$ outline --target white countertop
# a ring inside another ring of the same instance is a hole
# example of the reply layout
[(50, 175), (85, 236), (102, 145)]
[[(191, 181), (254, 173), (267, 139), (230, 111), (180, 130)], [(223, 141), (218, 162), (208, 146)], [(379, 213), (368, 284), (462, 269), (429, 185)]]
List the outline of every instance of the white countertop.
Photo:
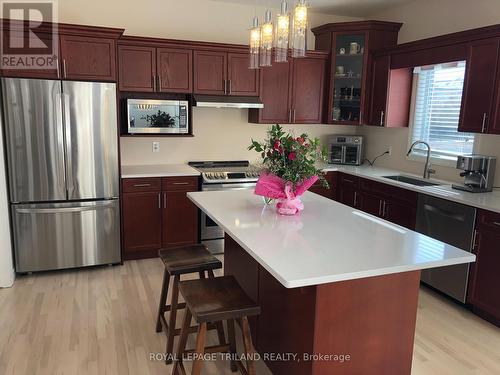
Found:
[(438, 186), (432, 186), (422, 187), (413, 185), (384, 178), (381, 176), (402, 175), (415, 177), (420, 179), (423, 177), (414, 174), (388, 169), (375, 167), (371, 167), (367, 165), (357, 166), (331, 165), (322, 166), (323, 171), (337, 171), (384, 183), (390, 185), (397, 186), (405, 189), (423, 193), (448, 200), (483, 209), (500, 213), (500, 190), (496, 188), (493, 192), (483, 193), (471, 193), (453, 189), (450, 182), (436, 179), (431, 179), (428, 181), (443, 184)]
[(136, 178), (159, 177), (191, 176), (199, 176), (200, 174), (198, 171), (191, 167), (186, 164), (165, 164), (161, 165), (121, 165), (122, 178)]
[(196, 192), (188, 193), (188, 197), (231, 236), (236, 241), (262, 266), (287, 288), (300, 287), (375, 276), (471, 262), (475, 261), (475, 255), (383, 220), (307, 191), (303, 197), (305, 208), (300, 214), (293, 216), (282, 216), (277, 213), (274, 205), (265, 205), (262, 198), (253, 194), (253, 190), (227, 191)]

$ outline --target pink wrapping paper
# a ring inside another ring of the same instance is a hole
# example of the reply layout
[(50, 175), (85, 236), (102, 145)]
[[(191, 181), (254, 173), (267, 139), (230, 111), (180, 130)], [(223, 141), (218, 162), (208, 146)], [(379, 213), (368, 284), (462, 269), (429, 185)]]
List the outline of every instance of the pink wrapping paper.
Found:
[(293, 185), (291, 182), (287, 182), (275, 175), (267, 173), (262, 173), (260, 176), (255, 188), (255, 194), (269, 198), (278, 200), (277, 206), (278, 213), (285, 215), (293, 215), (303, 210), (304, 206), (299, 197), (306, 191), (318, 180), (318, 176), (313, 176), (296, 185), (295, 190), (293, 189)]

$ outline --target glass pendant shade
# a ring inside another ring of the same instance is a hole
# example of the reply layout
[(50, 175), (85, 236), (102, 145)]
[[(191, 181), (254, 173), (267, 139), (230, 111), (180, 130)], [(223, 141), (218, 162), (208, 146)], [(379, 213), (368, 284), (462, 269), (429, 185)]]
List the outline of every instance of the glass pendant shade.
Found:
[(252, 28), (250, 30), (249, 56), (249, 69), (259, 69), (259, 54), (260, 50), (261, 32), (259, 25), (258, 17), (254, 17), (253, 22)]
[(267, 66), (271, 66), (271, 58), (273, 43), (273, 25), (271, 19), (271, 12), (267, 9), (265, 16), (265, 20), (264, 24), (262, 24), (261, 28), (260, 59), (260, 66), (263, 67)]
[(292, 50), (292, 57), (304, 57), (306, 53), (307, 31), (307, 25), (308, 11), (307, 6), (304, 0), (300, 0), (294, 8), (293, 17), (292, 34), (291, 38)]
[(287, 56), (289, 40), (290, 30), (290, 17), (288, 13), (288, 9), (286, 0), (281, 2), (281, 11), (276, 20), (275, 33), (275, 62), (287, 62)]

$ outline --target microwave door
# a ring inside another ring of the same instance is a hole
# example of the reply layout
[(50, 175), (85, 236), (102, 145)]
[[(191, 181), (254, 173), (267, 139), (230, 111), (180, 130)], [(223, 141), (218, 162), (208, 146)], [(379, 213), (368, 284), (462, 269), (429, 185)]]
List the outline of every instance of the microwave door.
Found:
[(63, 81), (63, 108), (66, 143), (66, 170), (68, 193), (68, 200), (95, 199), (102, 199), (115, 197), (119, 195), (118, 157), (116, 106), (116, 88), (114, 83)]

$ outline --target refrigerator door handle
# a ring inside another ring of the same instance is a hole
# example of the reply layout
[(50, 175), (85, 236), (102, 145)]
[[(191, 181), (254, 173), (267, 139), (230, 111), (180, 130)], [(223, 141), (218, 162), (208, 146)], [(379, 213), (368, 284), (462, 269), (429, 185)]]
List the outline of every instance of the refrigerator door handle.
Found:
[[(54, 94), (55, 98), (55, 109), (56, 125), (58, 130), (57, 135), (57, 142), (59, 146), (59, 150), (62, 150), (62, 155), (63, 165), (65, 164), (66, 158), (64, 135), (65, 131), (63, 121), (63, 100), (61, 91)], [(57, 168), (56, 172), (58, 176), (58, 179), (60, 182), (59, 186), (66, 192), (66, 177), (64, 168)]]
[(115, 205), (116, 200), (111, 200), (107, 201), (99, 202), (95, 202), (86, 205), (84, 204), (74, 206), (66, 207), (56, 207), (34, 208), (15, 208), (16, 213), (27, 214), (37, 213), (42, 214), (60, 213), (69, 212), (74, 212), (91, 211), (100, 209), (104, 209), (109, 207)]
[(72, 161), (72, 141), (70, 113), (70, 105), (69, 100), (70, 98), (68, 94), (62, 94), (63, 102), (64, 129), (65, 139), (66, 146), (65, 144), (66, 153), (65, 151), (66, 161), (66, 177), (68, 196), (75, 189)]

